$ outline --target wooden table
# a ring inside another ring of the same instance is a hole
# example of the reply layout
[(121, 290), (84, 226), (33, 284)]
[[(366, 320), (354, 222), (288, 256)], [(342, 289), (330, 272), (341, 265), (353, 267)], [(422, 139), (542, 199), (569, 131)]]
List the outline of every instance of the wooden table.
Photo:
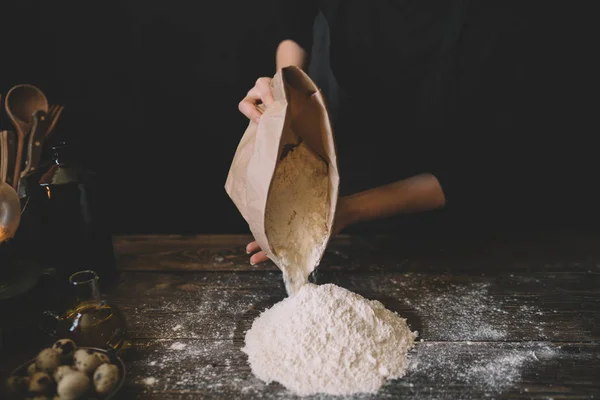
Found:
[[(341, 236), (332, 242), (318, 272), (317, 283), (334, 283), (371, 299), (377, 299), (406, 318), (412, 329), (419, 331), (419, 340), (411, 355), (411, 366), (406, 377), (388, 384), (375, 396), (360, 396), (356, 398), (449, 399), (515, 398), (524, 399), (588, 399), (600, 397), (600, 237), (567, 234), (527, 236), (489, 240), (415, 242), (383, 237), (365, 238)], [(115, 247), (122, 272), (119, 282), (104, 295), (120, 307), (127, 317), (132, 346), (123, 355), (129, 371), (121, 398), (162, 399), (222, 398), (226, 399), (293, 398), (280, 384), (265, 385), (252, 375), (245, 354), (241, 352), (245, 333), (259, 312), (285, 298), (280, 272), (271, 263), (251, 267), (244, 249), (248, 236), (121, 236), (115, 238)], [(32, 355), (21, 350), (24, 359)]]

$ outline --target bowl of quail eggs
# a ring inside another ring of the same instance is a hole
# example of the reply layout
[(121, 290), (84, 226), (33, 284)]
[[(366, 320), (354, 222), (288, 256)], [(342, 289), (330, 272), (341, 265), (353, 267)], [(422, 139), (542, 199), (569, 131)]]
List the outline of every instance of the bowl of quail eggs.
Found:
[(16, 399), (36, 399), (43, 400), (110, 399), (117, 393), (122, 386), (125, 378), (125, 366), (121, 359), (113, 354), (101, 349), (89, 347), (77, 347), (76, 343), (69, 339), (60, 339), (51, 346), (40, 351), (37, 356), (14, 370), (6, 382), (9, 393)]

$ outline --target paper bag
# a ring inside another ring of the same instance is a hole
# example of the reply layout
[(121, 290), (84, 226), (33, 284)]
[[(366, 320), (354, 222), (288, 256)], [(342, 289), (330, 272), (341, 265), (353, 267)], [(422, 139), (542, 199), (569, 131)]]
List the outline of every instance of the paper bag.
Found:
[(327, 218), (327, 236), (318, 258), (319, 263), (332, 232), (339, 192), (339, 176), (334, 138), (324, 97), (314, 82), (298, 67), (286, 67), (276, 73), (271, 82), (275, 103), (266, 108), (258, 124), (253, 121), (250, 122), (239, 144), (232, 162), (225, 186), (226, 191), (248, 224), (253, 236), (267, 256), (274, 260), (274, 253), (265, 231), (265, 216), (269, 191), (276, 166), (286, 148), (304, 142), (328, 165), (329, 211)]

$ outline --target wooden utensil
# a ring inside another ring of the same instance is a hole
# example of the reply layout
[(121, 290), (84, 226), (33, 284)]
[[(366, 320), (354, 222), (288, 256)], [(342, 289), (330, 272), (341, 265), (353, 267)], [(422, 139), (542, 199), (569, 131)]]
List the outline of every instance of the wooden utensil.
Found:
[(16, 186), (13, 181), (14, 179), (14, 172), (17, 147), (17, 139), (14, 131), (2, 131), (0, 134), (0, 141), (2, 141), (1, 152), (1, 174), (0, 179), (16, 189)]
[(21, 173), (17, 187), (17, 191), (19, 198), (23, 198), (27, 197), (27, 176), (34, 171), (38, 167), (43, 149), (43, 142), (45, 134), (49, 127), (49, 120), (43, 110), (38, 110), (33, 117), (33, 123), (31, 131), (27, 138), (25, 151), (26, 157), (26, 161), (25, 166)]
[(32, 125), (32, 119), (33, 115), (36, 111), (41, 110), (47, 113), (49, 107), (47, 99), (43, 92), (35, 86), (27, 84), (21, 84), (10, 89), (6, 96), (5, 105), (5, 109), (7, 114), (16, 128), (17, 136), (17, 147), (16, 162), (13, 177), (12, 187), (16, 187), (18, 183), (22, 166), (24, 149), (26, 136), (30, 132)]
[(33, 117), (33, 123), (31, 131), (27, 139), (26, 150), (26, 160), (25, 167), (22, 172), (17, 187), (17, 192), (22, 199), (27, 196), (26, 186), (27, 176), (38, 168), (43, 151), (43, 146), (45, 139), (49, 137), (49, 133), (53, 130), (58, 118), (64, 107), (57, 105), (53, 105), (49, 107), (48, 115), (41, 110), (35, 113)]
[(39, 109), (33, 116), (33, 125), (27, 141), (26, 154), (26, 165), (21, 174), (22, 178), (34, 170), (38, 167), (43, 148), (43, 141), (51, 122), (45, 112)]
[(0, 180), (5, 181), (6, 179), (6, 172), (8, 160), (8, 151), (6, 141), (7, 140), (5, 131), (0, 131)]
[(45, 134), (46, 138), (49, 138), (55, 127), (58, 121), (58, 120), (64, 109), (64, 106), (60, 105), (55, 105), (50, 108), (54, 107), (54, 109), (49, 111), (50, 126)]

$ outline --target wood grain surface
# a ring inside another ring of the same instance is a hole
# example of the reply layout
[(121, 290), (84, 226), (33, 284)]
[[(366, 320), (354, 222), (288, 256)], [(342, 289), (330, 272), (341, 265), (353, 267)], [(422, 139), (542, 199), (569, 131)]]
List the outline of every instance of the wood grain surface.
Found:
[[(376, 299), (405, 318), (412, 329), (419, 332), (417, 343), (410, 355), (411, 364), (406, 377), (387, 383), (378, 394), (358, 396), (353, 398), (460, 399), (504, 398), (525, 399), (591, 399), (600, 396), (600, 238), (587, 235), (546, 235), (501, 237), (486, 240), (418, 242), (386, 237), (365, 238), (341, 236), (332, 242), (314, 279), (320, 284), (334, 283), (371, 299)], [(245, 333), (259, 313), (286, 297), (281, 275), (273, 263), (251, 266), (243, 248), (251, 237), (226, 235), (204, 236), (151, 235), (116, 237), (114, 241), (121, 271), (119, 280), (103, 295), (124, 312), (129, 324), (130, 346), (122, 354), (128, 369), (127, 381), (119, 397), (126, 399), (269, 398), (290, 399), (296, 398), (277, 383), (266, 384), (253, 377), (242, 349)], [(0, 371), (5, 374), (20, 361), (36, 354), (32, 348), (5, 351)]]

